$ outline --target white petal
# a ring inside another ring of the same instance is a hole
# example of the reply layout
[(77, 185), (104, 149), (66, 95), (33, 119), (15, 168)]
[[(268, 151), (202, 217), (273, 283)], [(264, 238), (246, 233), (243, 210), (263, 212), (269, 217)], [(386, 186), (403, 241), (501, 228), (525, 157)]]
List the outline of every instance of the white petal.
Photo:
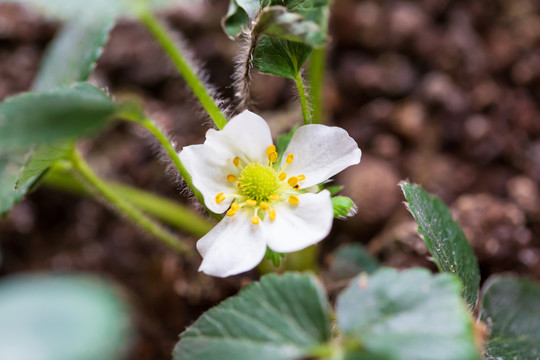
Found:
[(206, 141), (202, 144), (184, 147), (179, 156), (181, 161), (192, 178), (193, 184), (202, 194), (207, 208), (216, 213), (223, 213), (230, 205), (232, 198), (228, 198), (218, 205), (215, 199), (216, 195), (222, 192), (227, 194), (236, 193), (236, 187), (225, 179), (229, 173), (239, 177), (239, 169), (235, 168), (232, 162), (236, 156), (246, 162), (258, 162), (263, 163), (267, 162), (266, 148), (273, 143), (268, 125), (261, 117), (248, 111), (244, 111), (230, 120), (222, 130), (218, 131), (211, 129), (206, 134)]
[(230, 149), (235, 155), (249, 162), (258, 162), (266, 165), (268, 159), (266, 153), (266, 149), (273, 144), (270, 130), (265, 120), (259, 116), (247, 110), (246, 110), (234, 117), (233, 117), (221, 131), (208, 132), (206, 136), (207, 140), (205, 143), (213, 141), (219, 142), (222, 146)]
[(205, 144), (188, 146), (183, 148), (179, 155), (181, 161), (192, 179), (193, 184), (201, 193), (207, 208), (216, 213), (222, 213), (227, 210), (233, 199), (229, 198), (219, 204), (215, 200), (216, 195), (222, 192), (228, 194), (236, 192), (236, 188), (233, 183), (228, 182), (226, 178), (228, 174), (238, 175), (239, 172), (232, 163), (234, 156), (229, 149), (219, 146), (212, 146), (218, 144), (205, 142)]
[(267, 216), (263, 223), (265, 236), (269, 247), (276, 252), (292, 252), (300, 250), (316, 243), (325, 238), (331, 230), (333, 219), (333, 210), (330, 198), (330, 194), (326, 189), (317, 194), (311, 193), (297, 195), (300, 200), (299, 205), (292, 205), (287, 202), (280, 203), (275, 206), (276, 214), (276, 219), (272, 222)]
[(260, 263), (264, 256), (266, 251), (266, 243), (259, 226), (251, 224), (250, 217), (245, 213), (241, 211), (232, 217), (226, 217), (207, 234), (197, 242), (197, 248), (203, 258), (199, 270), (209, 275), (219, 277), (226, 277), (250, 270)]
[(336, 174), (348, 167), (359, 163), (361, 158), (361, 151), (354, 139), (352, 139), (344, 129), (337, 127), (330, 127), (323, 125), (313, 124), (309, 125), (301, 126), (295, 133), (286, 151), (285, 151), (281, 165), (284, 166), (287, 155), (292, 153), (294, 157), (293, 163), (287, 166), (286, 173), (290, 176), (305, 175), (306, 179), (300, 183), (301, 189), (321, 183)]

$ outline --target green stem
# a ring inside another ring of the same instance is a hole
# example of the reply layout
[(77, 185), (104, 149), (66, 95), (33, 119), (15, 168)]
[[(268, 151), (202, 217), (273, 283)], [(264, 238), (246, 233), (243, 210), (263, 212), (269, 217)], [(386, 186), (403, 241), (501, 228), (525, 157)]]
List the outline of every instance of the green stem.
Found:
[(294, 80), (295, 80), (296, 86), (298, 90), (301, 105), (304, 122), (305, 124), (309, 124), (311, 123), (309, 107), (308, 104), (305, 90), (302, 77), (300, 72), (298, 72)]
[[(204, 236), (213, 226), (211, 222), (191, 211), (179, 203), (142, 190), (137, 188), (122, 184), (113, 182), (105, 181), (106, 185), (121, 196), (147, 214), (167, 224), (175, 227), (190, 234), (200, 237)], [(91, 195), (69, 171), (72, 167), (70, 162), (65, 167), (58, 163), (51, 167), (42, 180), (42, 184), (48, 187), (70, 192), (79, 195)]]
[(118, 210), (122, 214), (126, 216), (140, 227), (166, 244), (174, 248), (183, 253), (188, 253), (192, 250), (188, 246), (179, 241), (174, 235), (170, 233), (143, 213), (122, 197), (97, 176), (82, 157), (75, 148), (70, 159), (74, 168), (87, 184), (98, 192), (103, 197), (107, 200), (109, 204)]
[(140, 14), (139, 19), (162, 47), (174, 63), (178, 70), (194, 93), (217, 127), (221, 129), (226, 125), (227, 121), (225, 117), (206, 88), (182, 53), (164, 27), (152, 13), (148, 12)]
[(314, 50), (311, 56), (309, 69), (310, 87), (310, 101), (312, 108), (312, 123), (322, 123), (323, 107), (323, 102), (322, 93), (325, 75), (326, 57), (326, 47), (314, 49)]

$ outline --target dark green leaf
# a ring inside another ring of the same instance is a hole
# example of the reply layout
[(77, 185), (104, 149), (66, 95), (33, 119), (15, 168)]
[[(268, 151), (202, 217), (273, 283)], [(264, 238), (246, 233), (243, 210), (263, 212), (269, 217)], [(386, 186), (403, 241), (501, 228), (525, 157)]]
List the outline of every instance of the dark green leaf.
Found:
[(259, 70), (262, 73), (270, 74), (291, 79), (295, 79), (301, 68), (309, 56), (312, 50), (310, 46), (300, 43), (273, 38), (265, 35), (260, 37), (255, 49), (253, 63)]
[(431, 275), (426, 269), (415, 269), (398, 272), (394, 269), (385, 268), (377, 271), (372, 276), (362, 275), (352, 281), (350, 286), (339, 297), (337, 303), (337, 313), (338, 323), (345, 336), (345, 343), (350, 343), (347, 359), (383, 360), (479, 360), (479, 355), (474, 343), (473, 326), (472, 318), (460, 298), (460, 284), (457, 278), (448, 274)]
[(366, 250), (365, 248), (357, 244), (348, 244), (339, 247), (333, 254), (334, 259), (329, 271), (329, 275), (332, 279), (334, 281), (349, 279), (363, 272), (370, 274), (376, 271), (379, 267), (379, 262), (372, 257)]
[(301, 15), (297, 13), (288, 12), (286, 8), (282, 6), (272, 6), (266, 8), (262, 11), (254, 28), (254, 32), (258, 34), (264, 34), (273, 37), (296, 42), (300, 42), (314, 47), (323, 45), (325, 41), (325, 35), (319, 31), (319, 25), (311, 21), (307, 20)]
[(538, 359), (540, 355), (540, 285), (530, 280), (511, 276), (493, 276), (488, 280), (483, 289), (482, 308), (480, 314), (481, 319), (490, 329), (490, 337), (485, 347), (487, 354), (486, 359), (492, 360), (503, 359)]
[(356, 206), (350, 198), (342, 196), (336, 196), (331, 198), (332, 203), (334, 212), (334, 218), (344, 218), (352, 216), (356, 213)]
[(228, 11), (222, 22), (223, 29), (227, 35), (233, 38), (237, 37), (244, 29), (248, 29), (251, 20), (254, 19), (259, 7), (259, 0), (231, 0)]
[(110, 98), (102, 91), (86, 83), (77, 83), (72, 86), (59, 88), (49, 92), (37, 93), (26, 93), (9, 98), (0, 104), (0, 148), (18, 150), (28, 149), (36, 145), (53, 144), (63, 141), (92, 134), (103, 128), (115, 115), (116, 107)]
[(108, 360), (117, 359), (124, 351), (130, 337), (129, 316), (124, 303), (109, 285), (100, 280), (84, 276), (20, 276), (8, 278), (0, 283), (0, 359), (36, 360), (90, 360), (99, 359)]
[(463, 283), (463, 297), (471, 310), (476, 306), (480, 278), (477, 260), (469, 243), (458, 223), (453, 220), (451, 214), (446, 206), (439, 198), (430, 195), (420, 187), (403, 181), (400, 185), (407, 200), (407, 206), (418, 224), (418, 230), (435, 262), (441, 271), (456, 274)]
[(282, 276), (272, 274), (264, 276), (259, 283), (250, 284), (236, 296), (228, 299), (204, 314), (190, 327), (180, 335), (181, 339), (176, 346), (173, 354), (174, 360), (206, 360), (210, 359), (231, 360), (275, 360), (298, 359), (307, 357), (311, 350), (328, 340), (329, 336), (328, 305), (324, 291), (318, 281), (314, 277), (304, 274), (288, 273)]
[(28, 183), (34, 183), (55, 161), (68, 155), (74, 145), (73, 142), (65, 142), (58, 145), (44, 145), (39, 147), (38, 150), (32, 153), (22, 169), (16, 187), (18, 189)]

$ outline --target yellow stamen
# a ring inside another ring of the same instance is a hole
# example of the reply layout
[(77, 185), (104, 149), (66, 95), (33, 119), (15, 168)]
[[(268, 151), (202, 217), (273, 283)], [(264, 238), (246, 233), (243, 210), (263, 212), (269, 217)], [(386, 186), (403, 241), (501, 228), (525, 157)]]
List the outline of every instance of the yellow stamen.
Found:
[(226, 215), (230, 217), (236, 214), (236, 211), (235, 210), (231, 208), (231, 209), (228, 210), (226, 214)]
[(275, 209), (272, 208), (268, 210), (268, 214), (271, 221), (274, 221), (276, 218), (276, 213)]
[(237, 181), (237, 177), (234, 175), (231, 174), (227, 175), (227, 180), (232, 183), (236, 182)]
[(297, 176), (298, 180), (298, 181), (302, 181), (305, 180), (306, 176), (305, 178), (305, 175), (299, 175)]
[(231, 210), (234, 210), (235, 212), (239, 210), (240, 209), (240, 205), (239, 207), (238, 203), (234, 202), (231, 205)]
[(233, 163), (235, 167), (238, 167), (239, 165), (239, 161), (240, 161), (239, 157), (235, 157), (233, 160)]
[(289, 164), (291, 164), (292, 163), (294, 159), (294, 155), (292, 154), (288, 154), (286, 159), (286, 163)]
[(296, 186), (298, 183), (298, 178), (293, 176), (288, 179), (288, 184), (292, 187)]
[(278, 154), (277, 152), (273, 152), (268, 155), (269, 162), (273, 163), (277, 161)]
[(261, 219), (257, 216), (253, 216), (251, 219), (252, 224), (257, 225), (259, 224), (260, 220)]
[(268, 210), (270, 208), (269, 204), (265, 202), (261, 202), (260, 204), (260, 208), (264, 211)]
[(252, 199), (247, 199), (245, 203), (249, 206), (255, 206), (257, 203), (258, 202)]
[(299, 185), (298, 184), (293, 187), (296, 191), (297, 190), (299, 189)]
[(276, 147), (273, 145), (269, 145), (271, 146), (268, 146), (266, 151), (267, 155), (268, 156), (269, 156), (273, 153), (276, 152)]
[(290, 203), (294, 205), (300, 204), (299, 203), (299, 198), (295, 195), (290, 195), (288, 199), (289, 203)]
[(222, 192), (218, 194), (217, 194), (215, 198), (215, 199), (218, 204), (220, 203), (226, 199), (226, 197), (225, 197), (223, 192)]
[(282, 181), (286, 179), (287, 175), (285, 172), (281, 172), (278, 176), (279, 180)]
[(268, 200), (275, 201), (279, 200), (279, 195), (275, 194), (270, 195), (268, 198), (270, 199)]

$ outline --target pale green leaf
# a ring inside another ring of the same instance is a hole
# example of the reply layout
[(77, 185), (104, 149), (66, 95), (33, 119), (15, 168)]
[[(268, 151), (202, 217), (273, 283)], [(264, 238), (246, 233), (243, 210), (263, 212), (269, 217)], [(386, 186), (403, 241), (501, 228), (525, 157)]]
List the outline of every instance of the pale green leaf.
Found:
[(307, 357), (311, 350), (326, 342), (329, 338), (328, 305), (325, 294), (320, 284), (313, 276), (294, 273), (288, 273), (282, 276), (272, 274), (264, 276), (259, 283), (250, 284), (237, 295), (226, 300), (200, 317), (196, 322), (180, 335), (180, 340), (176, 346), (173, 354), (174, 360), (206, 360), (210, 359), (231, 360), (276, 360), (299, 359)]
[(344, 218), (352, 216), (356, 213), (357, 209), (355, 203), (350, 198), (343, 196), (336, 196), (331, 198), (334, 214), (334, 218)]
[(460, 296), (460, 284), (457, 278), (449, 274), (432, 275), (426, 269), (413, 269), (400, 272), (394, 269), (384, 268), (371, 275), (361, 275), (351, 282), (350, 286), (339, 296), (337, 303), (337, 313), (338, 323), (345, 336), (345, 340), (349, 345), (347, 359), (378, 360), (479, 360), (479, 355), (474, 343), (473, 320)]
[(85, 276), (63, 276), (28, 275), (11, 277), (0, 282), (0, 359), (35, 360), (109, 360), (118, 359), (125, 351), (130, 339), (130, 321), (126, 305), (110, 285), (100, 280)]
[(72, 86), (59, 88), (48, 92), (32, 92), (14, 96), (5, 100), (0, 105), (0, 148), (15, 150), (21, 150), (28, 149), (34, 146), (46, 144), (55, 144), (61, 141), (89, 135), (101, 130), (115, 115), (116, 107), (110, 98), (102, 91), (86, 83), (77, 83)]
[(418, 230), (435, 262), (440, 270), (457, 275), (463, 284), (463, 297), (471, 310), (475, 307), (478, 296), (480, 277), (478, 263), (472, 249), (459, 224), (453, 220), (450, 212), (446, 206), (439, 198), (430, 195), (419, 186), (403, 181), (400, 185), (407, 201), (407, 207), (415, 219), (418, 225)]
[(540, 285), (530, 280), (506, 275), (504, 276), (492, 276), (486, 283), (483, 290), (482, 308), (480, 312), (481, 319), (489, 328), (489, 339), (485, 346), (487, 354), (485, 358), (491, 360), (506, 359), (515, 359), (524, 360), (540, 358)]

